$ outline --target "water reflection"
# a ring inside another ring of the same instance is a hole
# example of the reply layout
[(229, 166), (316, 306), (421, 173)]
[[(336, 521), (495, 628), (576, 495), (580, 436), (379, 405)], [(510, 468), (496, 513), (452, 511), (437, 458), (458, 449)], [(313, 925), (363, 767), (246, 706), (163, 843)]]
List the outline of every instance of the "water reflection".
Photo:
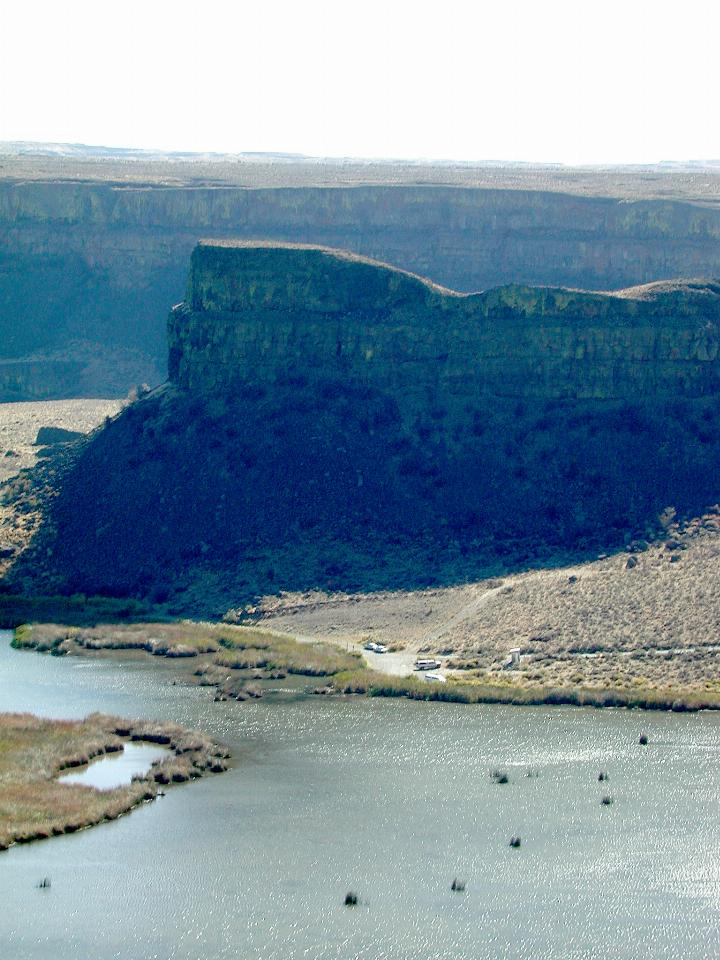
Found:
[[(611, 957), (623, 960), (704, 960), (715, 955), (720, 917), (720, 778), (717, 766), (720, 717), (569, 708), (471, 707), (362, 699), (277, 703), (213, 703), (209, 690), (171, 685), (178, 675), (170, 664), (64, 660), (13, 651), (0, 640), (0, 703), (3, 709), (39, 710), (46, 715), (82, 716), (94, 710), (179, 722), (205, 730), (229, 744), (238, 762), (229, 773), (166, 792), (167, 796), (109, 825), (0, 853), (0, 956), (21, 960), (78, 960), (199, 960), (250, 957), (262, 960), (427, 960), (431, 958), (589, 960)], [(608, 771), (615, 804), (603, 808), (599, 770)], [(498, 786), (489, 776), (493, 768), (508, 770), (510, 783)], [(353, 910), (342, 905), (348, 889), (357, 892), (362, 903)], [(455, 876), (467, 882), (461, 897), (449, 889)], [(43, 876), (52, 877), (51, 892), (34, 888)], [(523, 836), (520, 850), (508, 847), (512, 835)], [(650, 736), (647, 748), (636, 743), (642, 731)]]
[(61, 775), (58, 779), (62, 783), (83, 785), (93, 787), (99, 790), (107, 790), (130, 784), (134, 776), (143, 776), (148, 772), (153, 762), (164, 759), (171, 752), (165, 748), (151, 745), (127, 743), (122, 752), (114, 753), (95, 760), (88, 765), (84, 770)]

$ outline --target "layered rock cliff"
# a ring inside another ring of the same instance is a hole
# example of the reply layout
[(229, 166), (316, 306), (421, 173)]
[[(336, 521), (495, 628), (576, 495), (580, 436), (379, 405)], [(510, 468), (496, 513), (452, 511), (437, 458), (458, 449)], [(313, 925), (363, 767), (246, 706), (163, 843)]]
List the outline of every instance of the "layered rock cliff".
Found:
[[(282, 589), (368, 589), (448, 583), (563, 556), (584, 555), (653, 533), (664, 508), (696, 514), (717, 501), (720, 464), (719, 285), (711, 280), (667, 283), (609, 294), (514, 286), (475, 295), (458, 294), (386, 265), (324, 247), (200, 244), (193, 257), (186, 302), (169, 316), (171, 382), (130, 406), (86, 441), (59, 481), (55, 464), (45, 523), (31, 548), (14, 566), (12, 580), (20, 589), (170, 597), (175, 608), (219, 612), (249, 597)], [(16, 496), (38, 499), (23, 480)]]
[[(96, 182), (49, 182), (5, 179), (0, 184), (0, 360), (64, 352), (66, 360), (76, 360), (69, 341), (108, 346), (128, 371), (128, 383), (164, 379), (165, 348), (162, 318), (169, 304), (182, 298), (187, 259), (199, 237), (255, 238), (325, 244), (383, 260), (464, 292), (510, 283), (561, 285), (594, 289), (611, 289), (670, 277), (720, 275), (720, 209), (689, 201), (574, 195), (546, 190), (427, 185), (286, 187), (182, 186), (104, 184)], [(82, 386), (71, 375), (59, 384), (50, 376), (47, 396), (116, 392), (112, 359), (104, 358), (87, 372)], [(29, 380), (27, 396), (38, 395)]]
[(406, 421), (434, 410), (460, 420), (469, 407), (490, 398), (583, 399), (611, 400), (707, 396), (720, 390), (720, 283), (707, 281), (659, 283), (608, 294), (512, 285), (473, 295), (461, 295), (394, 268), (339, 251), (319, 247), (245, 242), (204, 242), (194, 250), (186, 301), (174, 309), (169, 320), (169, 379), (186, 390), (236, 390), (254, 383), (269, 386), (295, 377), (305, 383), (333, 379), (364, 384), (392, 396)]

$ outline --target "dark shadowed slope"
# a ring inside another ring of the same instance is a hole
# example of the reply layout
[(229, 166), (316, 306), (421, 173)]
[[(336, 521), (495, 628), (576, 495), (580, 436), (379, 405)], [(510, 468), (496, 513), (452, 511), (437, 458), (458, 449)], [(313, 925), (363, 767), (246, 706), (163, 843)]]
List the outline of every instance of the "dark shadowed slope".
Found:
[(187, 300), (169, 318), (171, 383), (131, 406), (81, 447), (48, 511), (48, 521), (33, 547), (15, 567), (14, 580), (33, 589), (148, 595), (214, 611), (258, 593), (314, 587), (373, 589), (456, 581), (485, 572), (617, 544), (656, 529), (658, 513), (671, 504), (681, 513), (698, 511), (718, 499), (717, 470), (720, 465), (718, 328), (720, 290), (714, 282), (693, 281), (608, 295), (513, 287), (461, 297), (391, 268), (323, 249), (251, 245), (201, 245), (194, 255)]

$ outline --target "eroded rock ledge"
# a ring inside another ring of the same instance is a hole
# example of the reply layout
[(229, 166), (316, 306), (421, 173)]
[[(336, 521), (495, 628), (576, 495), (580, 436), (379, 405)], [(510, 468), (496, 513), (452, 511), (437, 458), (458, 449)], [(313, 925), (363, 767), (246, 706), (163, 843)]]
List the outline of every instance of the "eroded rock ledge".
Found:
[(186, 301), (173, 309), (169, 321), (169, 376), (179, 387), (200, 392), (318, 381), (358, 382), (391, 394), (405, 418), (422, 410), (461, 411), (480, 397), (606, 400), (706, 396), (720, 390), (720, 282), (697, 280), (658, 283), (610, 293), (511, 285), (475, 294), (460, 294), (388, 265), (324, 247), (289, 244), (206, 241), (194, 250)]

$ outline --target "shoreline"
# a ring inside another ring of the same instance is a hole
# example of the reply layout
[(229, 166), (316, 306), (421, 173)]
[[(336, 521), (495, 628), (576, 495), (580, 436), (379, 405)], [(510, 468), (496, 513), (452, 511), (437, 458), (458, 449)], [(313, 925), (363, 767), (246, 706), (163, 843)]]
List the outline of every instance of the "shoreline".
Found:
[(189, 681), (215, 689), (214, 699), (243, 701), (263, 697), (269, 681), (297, 685), (302, 678), (323, 681), (305, 692), (317, 695), (363, 695), (452, 703), (605, 707), (682, 712), (720, 709), (720, 691), (701, 690), (688, 686), (652, 687), (648, 685), (619, 686), (517, 683), (511, 679), (466, 681), (454, 671), (444, 683), (429, 682), (417, 674), (405, 676), (374, 670), (355, 651), (347, 652), (330, 643), (301, 641), (288, 635), (253, 627), (186, 621), (179, 623), (102, 625), (84, 630), (53, 624), (23, 625), (15, 629), (12, 647), (55, 655), (118, 656), (131, 652), (143, 658), (154, 656), (184, 664)]
[[(162, 788), (227, 770), (230, 755), (226, 748), (205, 735), (191, 731), (177, 724), (135, 720), (97, 713), (77, 721), (43, 719), (28, 713), (1, 713), (0, 718), (0, 852), (12, 846), (79, 831), (123, 816), (142, 803), (154, 801)], [(143, 776), (133, 778), (130, 784), (106, 790), (58, 781), (58, 776), (67, 770), (86, 766), (97, 757), (121, 751), (128, 742), (151, 743), (166, 746), (170, 752), (167, 757), (154, 763)]]
[(369, 670), (367, 672), (336, 677), (339, 687), (316, 691), (330, 695), (363, 695), (371, 697), (399, 698), (448, 703), (526, 706), (569, 706), (603, 708), (618, 708), (681, 712), (715, 711), (720, 709), (720, 695), (706, 695), (691, 689), (675, 688), (665, 690), (594, 687), (534, 687), (517, 684), (464, 683), (455, 681), (435, 684), (414, 676), (401, 677)]

